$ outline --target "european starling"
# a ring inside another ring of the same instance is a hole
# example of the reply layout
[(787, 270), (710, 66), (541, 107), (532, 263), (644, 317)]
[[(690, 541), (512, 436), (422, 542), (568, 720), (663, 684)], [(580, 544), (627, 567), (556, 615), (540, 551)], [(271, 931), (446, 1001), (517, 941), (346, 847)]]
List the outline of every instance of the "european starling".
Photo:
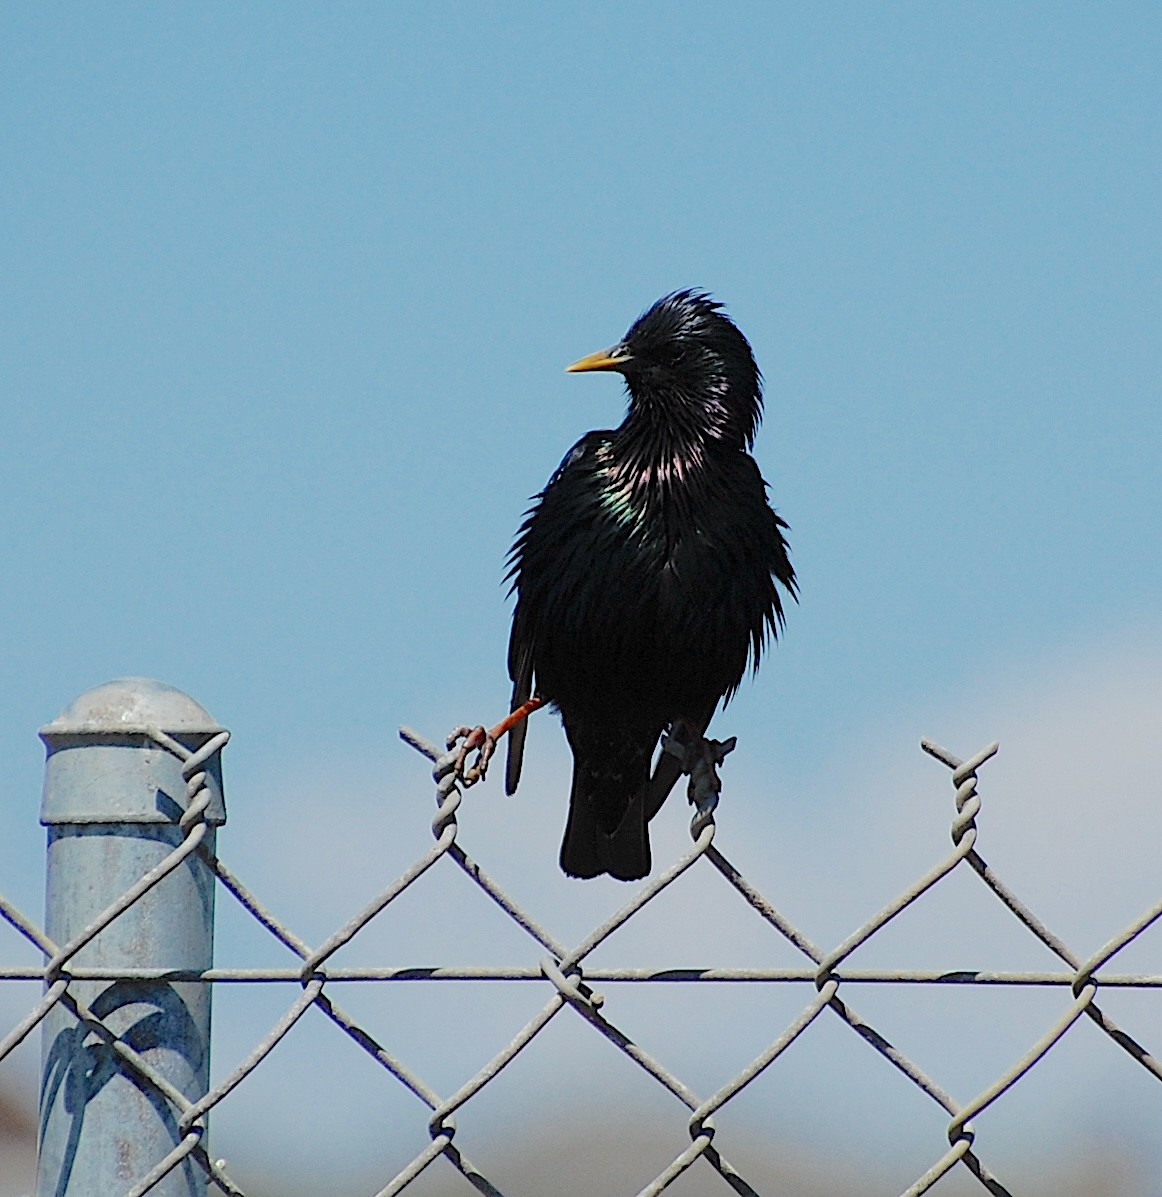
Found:
[[(778, 583), (794, 598), (797, 588), (780, 517), (768, 505), (765, 481), (749, 453), (762, 411), (761, 378), (750, 345), (719, 304), (701, 291), (683, 290), (660, 299), (635, 322), (618, 345), (575, 362), (568, 370), (621, 372), (629, 395), (628, 415), (617, 429), (589, 432), (571, 449), (525, 516), (509, 558), (512, 591), (517, 594), (508, 657), (514, 711), (535, 692), (559, 710), (574, 759), (569, 815), (559, 861), (566, 875), (588, 878), (607, 873), (623, 881), (645, 877), (652, 866), (647, 827), (680, 773), (671, 756), (664, 756), (651, 782), (651, 761), (662, 731), (677, 724), (700, 737), (720, 700), (729, 700), (784, 620)], [(511, 731), (505, 789), (512, 795), (519, 782), (526, 726), (522, 721)]]

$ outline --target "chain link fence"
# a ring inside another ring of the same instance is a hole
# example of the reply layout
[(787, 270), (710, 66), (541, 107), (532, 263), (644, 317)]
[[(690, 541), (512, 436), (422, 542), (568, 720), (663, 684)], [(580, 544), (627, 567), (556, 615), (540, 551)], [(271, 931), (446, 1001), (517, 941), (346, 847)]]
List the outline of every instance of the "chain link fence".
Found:
[[(836, 947), (824, 950), (787, 919), (716, 846), (714, 785), (700, 784), (687, 853), (630, 892), (624, 905), (577, 944), (563, 943), (469, 854), (457, 835), (464, 739), (444, 750), (405, 728), (401, 736), (432, 764), (436, 808), (429, 845), (403, 874), (321, 944), (312, 946), (281, 921), (216, 854), (214, 831), (223, 818), (219, 754), (230, 736), (200, 710), (190, 726), (166, 726), (149, 719), (150, 694), (135, 692), (119, 712), (90, 701), (85, 720), (53, 724), (42, 733), (49, 747), (44, 820), (50, 827), (48, 921), (43, 930), (0, 894), (0, 916), (46, 957), (42, 968), (0, 967), (0, 981), (43, 980), (44, 995), (0, 1041), (0, 1061), (39, 1026), (44, 1036), (39, 1193), (123, 1192), (126, 1197), (203, 1191), (207, 1182), (233, 1197), (244, 1193), (206, 1143), (207, 1114), (248, 1079), (308, 1010), (321, 1014), (414, 1096), (429, 1139), (423, 1150), (379, 1189), (377, 1197), (400, 1193), (431, 1166), (452, 1167), (481, 1194), (501, 1193), (456, 1143), (456, 1116), (558, 1017), (579, 1017), (686, 1108), (686, 1132), (667, 1167), (640, 1189), (639, 1197), (659, 1195), (690, 1168), (712, 1169), (727, 1191), (757, 1192), (715, 1144), (715, 1119), (819, 1018), (837, 1018), (947, 1114), (946, 1144), (933, 1145), (933, 1163), (905, 1192), (905, 1197), (927, 1192), (959, 1164), (992, 1195), (1010, 1192), (985, 1164), (972, 1119), (998, 1101), (1085, 1017), (1158, 1081), (1162, 1065), (1133, 1035), (1113, 1022), (1097, 1002), (1099, 988), (1162, 988), (1162, 976), (1102, 971), (1162, 914), (1161, 901), (1084, 960), (1051, 931), (978, 854), (979, 772), (997, 750), (995, 742), (964, 760), (925, 740), (922, 748), (948, 768), (953, 791), (952, 851)], [(855, 985), (1054, 986), (1062, 991), (1061, 1013), (1028, 1050), (979, 1094), (959, 1101), (859, 1014), (849, 1000)], [(540, 985), (546, 1002), (500, 1052), (450, 1094), (439, 1093), (406, 1062), (401, 1045), (352, 1017), (334, 999), (334, 982), (357, 980), (387, 984), (418, 979), (456, 983), (498, 980)], [(767, 1047), (713, 1093), (698, 1093), (617, 1024), (613, 1002), (597, 986), (721, 983), (804, 986), (811, 996), (789, 1026), (772, 1028)], [(417, 880), (443, 860), (457, 868), (527, 936), (536, 964), (489, 967), (335, 967), (328, 961)], [(800, 968), (586, 969), (593, 950), (694, 869), (710, 870), (804, 958)], [(853, 952), (957, 869), (970, 870), (1024, 928), (1062, 962), (1060, 970), (1033, 972), (844, 969)], [(209, 995), (215, 982), (299, 984), (301, 991), (261, 1041), (218, 1083), (209, 1087)], [(77, 842), (68, 852), (87, 850), (98, 840), (106, 882), (115, 875), (105, 841), (119, 828), (128, 840), (149, 842), (152, 863), (77, 924), (54, 909), (54, 902), (74, 902), (78, 856), (65, 853), (54, 866), (54, 843)], [(219, 888), (235, 900), (288, 951), (285, 968), (232, 969), (209, 966), (215, 892)], [(173, 927), (163, 929), (160, 959), (148, 960), (148, 928), (131, 926), (135, 917), (164, 923), (175, 902), (158, 911), (156, 900), (180, 876), (191, 884), (180, 916), (202, 921), (187, 936), (185, 965), (173, 966)], [(70, 1188), (82, 1166), (91, 1171), (108, 1159), (112, 1188)], [(126, 783), (144, 793), (148, 805), (134, 812), (118, 804)], [(141, 1027), (165, 1011), (165, 1029), (146, 1036)], [(98, 818), (90, 799), (101, 789), (111, 808)]]

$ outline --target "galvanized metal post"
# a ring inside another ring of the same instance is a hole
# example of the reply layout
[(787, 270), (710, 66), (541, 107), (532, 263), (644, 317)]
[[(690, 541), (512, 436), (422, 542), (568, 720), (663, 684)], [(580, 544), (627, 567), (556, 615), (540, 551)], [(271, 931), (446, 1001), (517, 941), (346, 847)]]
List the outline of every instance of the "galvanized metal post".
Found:
[[(135, 678), (110, 683), (83, 694), (39, 734), (48, 749), (41, 820), (48, 828), (46, 932), (59, 948), (66, 945), (186, 840), (179, 822), (188, 804), (181, 758), (153, 734), (159, 731), (194, 752), (223, 731), (202, 707), (180, 691), (153, 680)], [(182, 1139), (173, 1104), (122, 1060), (109, 1042), (58, 1002), (43, 1025), (37, 1197), (109, 1197), (132, 1190)], [(209, 1089), (211, 986), (197, 982), (103, 980), (70, 982), (68, 990), (184, 1097), (194, 1102)], [(201, 969), (211, 968), (215, 884), (212, 874), (196, 850), (95, 936), (63, 967)], [(187, 1158), (149, 1191), (159, 1197), (201, 1197), (207, 1188), (203, 1170)], [(203, 843), (213, 850), (216, 827), (226, 821), (218, 750), (202, 765), (209, 794)]]

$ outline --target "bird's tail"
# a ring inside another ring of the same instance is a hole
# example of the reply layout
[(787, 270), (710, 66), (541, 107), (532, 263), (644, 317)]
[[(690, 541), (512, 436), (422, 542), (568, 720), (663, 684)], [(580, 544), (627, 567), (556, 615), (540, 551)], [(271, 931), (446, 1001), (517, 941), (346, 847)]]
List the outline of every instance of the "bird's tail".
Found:
[(628, 755), (623, 745), (621, 752), (610, 753), (608, 744), (604, 753), (592, 754), (574, 743), (574, 767), (568, 820), (560, 856), (561, 867), (570, 877), (589, 878), (608, 874), (619, 880), (635, 880), (647, 876), (652, 866), (645, 805), (649, 781), (652, 745), (644, 751), (638, 743)]
[(575, 775), (571, 795), (568, 821), (560, 855), (560, 866), (567, 875), (580, 878), (593, 878), (607, 873), (618, 880), (636, 880), (647, 876), (651, 867), (651, 856), (644, 809), (644, 785), (635, 795), (618, 826), (610, 833), (602, 829), (592, 804), (579, 792)]

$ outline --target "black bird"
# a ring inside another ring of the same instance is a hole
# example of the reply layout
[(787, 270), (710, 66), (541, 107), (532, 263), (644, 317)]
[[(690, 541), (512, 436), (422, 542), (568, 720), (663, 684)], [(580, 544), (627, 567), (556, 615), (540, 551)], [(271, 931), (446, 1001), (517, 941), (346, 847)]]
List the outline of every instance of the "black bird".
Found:
[[(782, 529), (788, 527), (768, 504), (765, 482), (749, 452), (762, 412), (761, 378), (750, 345), (719, 304), (701, 291), (683, 290), (662, 298), (638, 318), (618, 345), (575, 362), (568, 370), (621, 372), (629, 395), (629, 412), (618, 429), (589, 432), (571, 449), (524, 519), (509, 558), (509, 575), (517, 598), (508, 652), (514, 711), (535, 692), (559, 710), (574, 759), (570, 810), (559, 862), (566, 875), (587, 878), (607, 873), (625, 881), (646, 876), (651, 864), (647, 826), (681, 772), (673, 757), (664, 756), (651, 782), (651, 761), (663, 729), (678, 724), (700, 737), (720, 700), (729, 700), (784, 621), (778, 583), (794, 598), (797, 584)], [(510, 735), (506, 793), (518, 787), (527, 724), (520, 722)]]

